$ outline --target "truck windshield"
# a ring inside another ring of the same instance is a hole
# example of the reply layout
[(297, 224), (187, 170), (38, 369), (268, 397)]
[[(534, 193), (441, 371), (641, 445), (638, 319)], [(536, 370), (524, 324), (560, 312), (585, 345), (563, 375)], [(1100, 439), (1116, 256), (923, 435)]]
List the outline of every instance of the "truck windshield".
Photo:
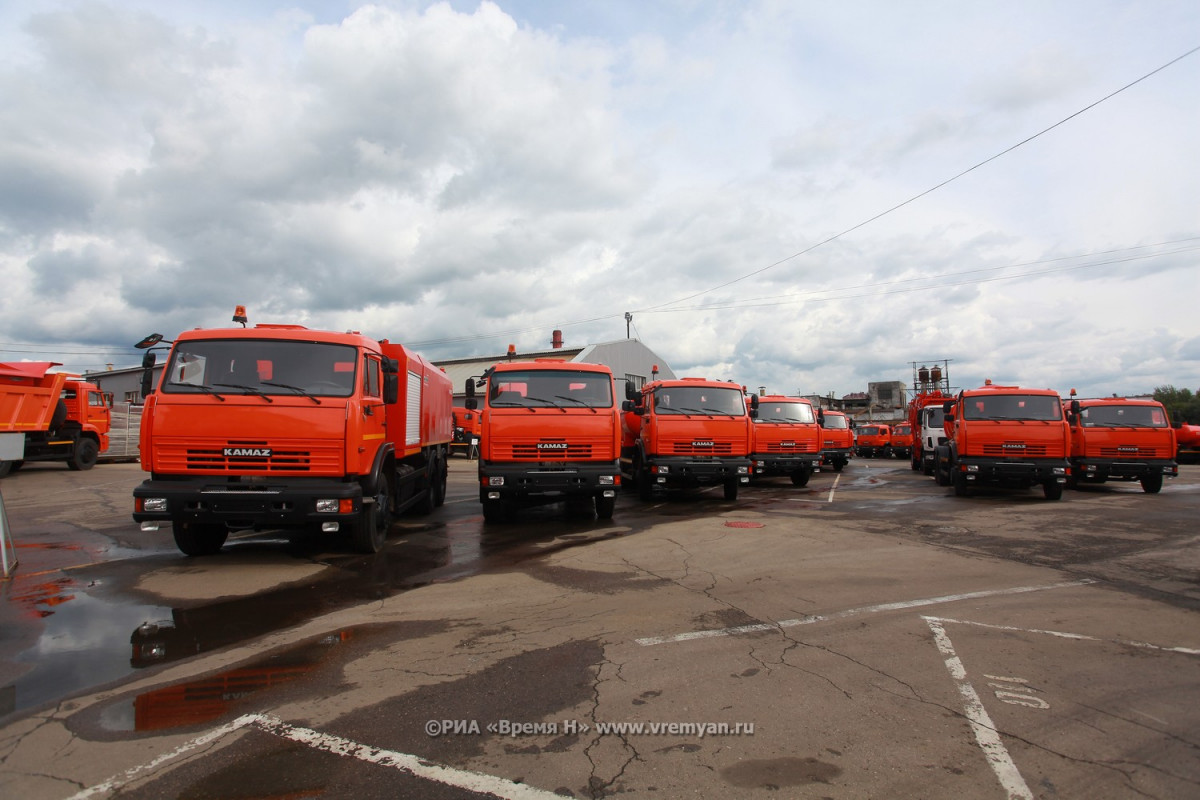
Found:
[(597, 372), (565, 370), (512, 370), (494, 373), (488, 381), (488, 402), (491, 407), (510, 407), (611, 408), (613, 404), (612, 378), (609, 374)]
[(944, 428), (944, 409), (940, 406), (937, 406), (925, 409), (924, 413), (925, 417), (923, 424), (925, 427)]
[(736, 416), (745, 415), (745, 406), (744, 395), (739, 387), (676, 386), (659, 386), (654, 392), (654, 403), (657, 414), (678, 414)]
[(848, 429), (848, 424), (847, 420), (844, 416), (825, 414), (822, 426), (827, 429)]
[(1164, 428), (1168, 427), (1166, 416), (1163, 409), (1151, 406), (1129, 405), (1105, 405), (1082, 408), (1080, 415), (1080, 421), (1084, 427), (1145, 427)]
[(761, 422), (811, 423), (815, 422), (814, 414), (811, 406), (806, 403), (768, 403), (764, 402), (760, 404), (756, 421)]
[(967, 396), (963, 398), (964, 418), (968, 420), (1014, 420), (1053, 421), (1062, 419), (1061, 401), (1055, 396), (1042, 395), (999, 394)]
[(202, 393), (273, 395), (298, 395), (348, 397), (354, 393), (357, 349), (348, 345), (266, 339), (185, 340), (176, 345), (166, 366), (162, 391), (169, 394)]

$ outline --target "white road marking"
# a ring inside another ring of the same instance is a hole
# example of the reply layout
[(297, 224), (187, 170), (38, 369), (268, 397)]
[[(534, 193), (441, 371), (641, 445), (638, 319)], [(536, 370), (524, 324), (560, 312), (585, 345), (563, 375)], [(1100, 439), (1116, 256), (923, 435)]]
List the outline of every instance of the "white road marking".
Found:
[(827, 499), (827, 503), (833, 503), (834, 493), (838, 483), (840, 481), (841, 473), (837, 473), (835, 477), (834, 481), (829, 491), (829, 495)]
[(462, 770), (437, 764), (416, 756), (377, 748), (333, 735), (291, 725), (269, 715), (254, 714), (242, 716), (142, 765), (135, 767), (72, 796), (69, 800), (81, 800), (118, 791), (135, 778), (178, 757), (189, 753), (241, 728), (251, 727), (326, 752), (397, 770), (452, 787), (512, 800), (561, 800), (560, 795), (494, 776)]
[(1030, 592), (1082, 586), (1096, 583), (1091, 578), (1078, 581), (980, 591), (889, 603), (849, 609), (824, 615), (816, 615), (770, 623), (759, 623), (727, 628), (687, 632), (673, 635), (641, 638), (634, 640), (639, 645), (647, 646), (726, 636), (791, 627), (844, 618), (863, 614), (906, 609), (986, 597), (1010, 595)]
[(1073, 640), (1100, 642), (1109, 642), (1122, 645), (1165, 652), (1179, 653), (1189, 655), (1200, 655), (1200, 649), (1193, 648), (1161, 646), (1149, 643), (1130, 640), (1106, 640), (1094, 636), (1041, 629), (1024, 628), (947, 618), (935, 618), (942, 622), (974, 626), (998, 630), (1043, 634)]
[(965, 713), (976, 740), (989, 764), (1010, 800), (1033, 800), (1033, 795), (1011, 758), (981, 700), (966, 676), (965, 669), (941, 623), (937, 618), (923, 617), (932, 632), (938, 648), (945, 658), (945, 664), (964, 701)]

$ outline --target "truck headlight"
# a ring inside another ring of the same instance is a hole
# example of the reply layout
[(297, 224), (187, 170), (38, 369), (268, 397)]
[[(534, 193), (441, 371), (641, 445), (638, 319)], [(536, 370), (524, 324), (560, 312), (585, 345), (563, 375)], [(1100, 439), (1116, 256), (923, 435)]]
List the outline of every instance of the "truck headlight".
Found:
[(1066, 476), (1066, 467), (1053, 467), (1053, 474), (1056, 476)]
[(321, 498), (316, 500), (316, 511), (320, 513), (337, 513), (339, 509), (339, 502), (337, 498)]
[(614, 476), (608, 475), (602, 475), (598, 477), (598, 485), (615, 485), (615, 480)]
[(168, 502), (167, 498), (161, 497), (149, 497), (147, 498), (141, 498), (142, 511), (149, 512), (166, 512), (168, 509)]
[(487, 485), (493, 487), (499, 487), (504, 486), (504, 476), (489, 476), (487, 480)]
[(970, 464), (966, 466), (966, 471), (972, 473), (977, 473), (979, 470), (979, 465), (975, 464)]
[(740, 475), (749, 475), (749, 466), (739, 466), (737, 469), (737, 473)]

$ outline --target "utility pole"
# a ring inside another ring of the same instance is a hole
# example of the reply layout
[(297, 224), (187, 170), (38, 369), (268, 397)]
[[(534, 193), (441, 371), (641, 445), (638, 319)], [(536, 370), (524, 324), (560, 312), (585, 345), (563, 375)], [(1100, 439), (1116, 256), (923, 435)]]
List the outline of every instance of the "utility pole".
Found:
[(633, 316), (631, 312), (625, 312), (625, 319), (627, 327), (627, 339), (631, 338), (630, 333), (630, 327)]

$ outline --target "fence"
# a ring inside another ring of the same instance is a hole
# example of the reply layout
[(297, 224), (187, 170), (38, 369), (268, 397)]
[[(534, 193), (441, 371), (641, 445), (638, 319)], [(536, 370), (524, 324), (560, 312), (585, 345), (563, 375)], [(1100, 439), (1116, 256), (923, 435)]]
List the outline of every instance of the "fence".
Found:
[(99, 455), (101, 459), (117, 461), (122, 460), (137, 460), (139, 456), (139, 434), (142, 406), (128, 403), (116, 403), (112, 409), (108, 448)]

